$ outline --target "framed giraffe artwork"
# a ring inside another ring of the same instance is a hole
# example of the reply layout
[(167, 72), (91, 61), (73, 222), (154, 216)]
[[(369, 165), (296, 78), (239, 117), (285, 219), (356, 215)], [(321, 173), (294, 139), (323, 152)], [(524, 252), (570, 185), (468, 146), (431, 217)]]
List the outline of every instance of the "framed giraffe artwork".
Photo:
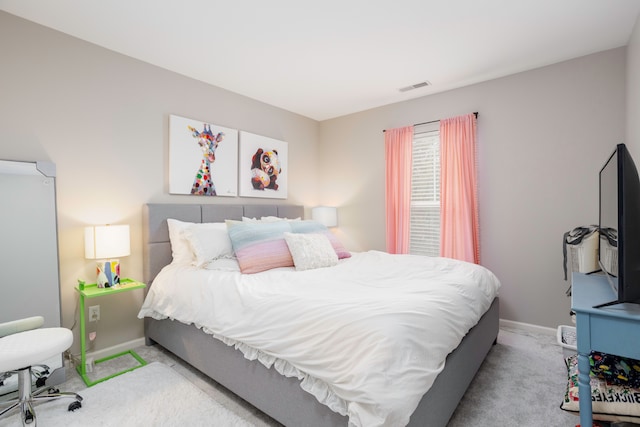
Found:
[(288, 146), (286, 142), (267, 137), (254, 134), (240, 130), (240, 142), (239, 191), (241, 197), (254, 197), (287, 199), (288, 190)]
[(169, 123), (169, 194), (187, 194), (209, 196), (237, 196), (238, 162), (238, 131), (206, 122), (186, 118), (170, 114)]

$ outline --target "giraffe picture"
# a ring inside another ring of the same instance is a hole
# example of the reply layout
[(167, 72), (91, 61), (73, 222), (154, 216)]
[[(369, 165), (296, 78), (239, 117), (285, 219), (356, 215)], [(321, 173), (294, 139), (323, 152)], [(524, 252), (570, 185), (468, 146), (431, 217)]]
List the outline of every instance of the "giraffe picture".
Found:
[(207, 196), (237, 196), (238, 154), (238, 131), (202, 121), (171, 115), (169, 123), (169, 193), (174, 194), (187, 194)]

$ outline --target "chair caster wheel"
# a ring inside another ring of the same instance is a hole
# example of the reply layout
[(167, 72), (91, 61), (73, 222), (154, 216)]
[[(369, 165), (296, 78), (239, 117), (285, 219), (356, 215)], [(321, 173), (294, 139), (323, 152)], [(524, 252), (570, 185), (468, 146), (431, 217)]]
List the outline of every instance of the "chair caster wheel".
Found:
[(31, 424), (34, 420), (34, 415), (32, 411), (30, 410), (26, 410), (24, 414), (24, 423), (27, 424)]
[(43, 387), (45, 385), (47, 378), (48, 377), (41, 377), (37, 379), (35, 384), (37, 388)]
[(48, 394), (57, 394), (61, 391), (59, 389), (54, 387), (51, 387), (47, 390)]
[(72, 411), (72, 412), (81, 408), (82, 406), (81, 402), (79, 401), (73, 401), (68, 407), (68, 411)]

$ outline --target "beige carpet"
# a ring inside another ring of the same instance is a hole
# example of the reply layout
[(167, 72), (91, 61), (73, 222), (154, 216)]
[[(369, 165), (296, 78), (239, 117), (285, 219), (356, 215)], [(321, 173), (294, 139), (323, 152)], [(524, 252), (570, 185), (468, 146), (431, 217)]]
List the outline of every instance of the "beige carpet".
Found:
[[(159, 362), (155, 362), (141, 368), (80, 391), (79, 394), (83, 397), (82, 408), (70, 413), (67, 408), (72, 399), (64, 399), (40, 404), (35, 409), (39, 427), (56, 426), (75, 427), (102, 426), (106, 427), (141, 426), (207, 426), (252, 427), (253, 424), (243, 419), (214, 400), (189, 381), (169, 367)], [(19, 426), (21, 422), (16, 411), (16, 415), (0, 420), (0, 427)]]

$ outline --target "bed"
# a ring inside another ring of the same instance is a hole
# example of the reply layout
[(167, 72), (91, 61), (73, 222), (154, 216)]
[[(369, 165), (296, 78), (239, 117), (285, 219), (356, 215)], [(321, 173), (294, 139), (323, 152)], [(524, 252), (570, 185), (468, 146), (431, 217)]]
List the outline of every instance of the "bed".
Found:
[[(302, 389), (299, 371), (290, 376), (283, 375), (273, 366), (267, 367), (258, 360), (249, 360), (243, 348), (234, 340), (226, 340), (196, 322), (197, 326), (168, 318), (154, 318), (147, 315), (145, 319), (145, 337), (148, 345), (157, 344), (170, 351), (274, 419), (286, 426), (307, 426), (314, 427), (349, 426), (349, 417), (335, 412), (326, 405), (319, 402), (320, 398)], [(498, 295), (492, 297), (485, 312), (479, 314), (479, 320), (464, 336), (459, 344), (446, 358), (446, 362), (426, 393), (420, 398), (415, 409), (408, 420), (408, 426), (445, 426), (453, 413), (464, 393), (497, 337), (498, 329)], [(167, 224), (168, 218), (193, 223), (212, 223), (249, 218), (273, 217), (290, 218), (303, 217), (304, 211), (303, 206), (279, 205), (154, 204), (144, 206), (144, 280), (148, 285), (147, 294), (153, 289), (155, 277), (163, 270), (169, 271), (171, 267), (172, 253)]]

